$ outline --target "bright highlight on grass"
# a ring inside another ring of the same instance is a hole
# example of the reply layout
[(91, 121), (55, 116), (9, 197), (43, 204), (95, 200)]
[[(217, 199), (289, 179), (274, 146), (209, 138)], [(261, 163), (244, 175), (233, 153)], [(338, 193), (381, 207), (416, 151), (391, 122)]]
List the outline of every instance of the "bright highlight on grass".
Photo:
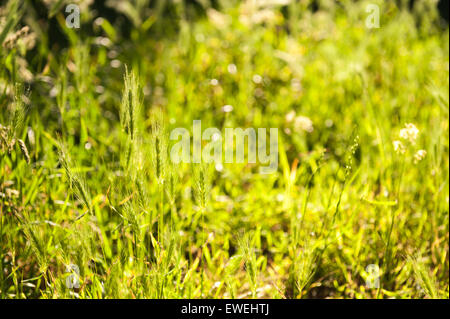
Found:
[(403, 1), (215, 1), (148, 1), (79, 2), (67, 12), (65, 1), (8, 1), (0, 9), (0, 298), (445, 298), (449, 298), (449, 26), (440, 19), (435, 0), (417, 0), (411, 8)]

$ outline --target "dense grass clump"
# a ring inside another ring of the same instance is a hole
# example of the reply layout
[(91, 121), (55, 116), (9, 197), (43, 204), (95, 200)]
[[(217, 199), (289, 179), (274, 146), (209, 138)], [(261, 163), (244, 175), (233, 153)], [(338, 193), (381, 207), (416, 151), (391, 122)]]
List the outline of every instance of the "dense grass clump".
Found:
[[(366, 1), (216, 1), (212, 7), (205, 0), (201, 9), (183, 1), (151, 1), (109, 2), (107, 9), (80, 0), (80, 29), (67, 28), (63, 1), (42, 1), (38, 7), (30, 2), (11, 0), (0, 7), (0, 298), (449, 298), (449, 27), (440, 21), (435, 1), (419, 0), (412, 8), (403, 1), (369, 1), (380, 6), (380, 28), (367, 28)], [(259, 174), (260, 163), (176, 163), (171, 160), (171, 130), (185, 127), (193, 138), (193, 120), (201, 120), (202, 128), (278, 128), (278, 168), (273, 174)], [(377, 288), (366, 284), (373, 275), (371, 264), (379, 269)]]

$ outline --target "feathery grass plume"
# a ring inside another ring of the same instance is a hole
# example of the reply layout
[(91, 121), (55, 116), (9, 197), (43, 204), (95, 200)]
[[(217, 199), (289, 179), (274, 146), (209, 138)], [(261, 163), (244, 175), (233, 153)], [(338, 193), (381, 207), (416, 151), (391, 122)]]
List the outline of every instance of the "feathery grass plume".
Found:
[[(2, 143), (7, 149), (10, 155), (16, 143), (18, 135), (20, 136), (23, 125), (24, 120), (26, 111), (25, 104), (23, 100), (24, 96), (24, 92), (22, 84), (16, 83), (14, 90), (14, 102), (10, 106), (8, 113), (8, 119), (9, 125), (5, 127), (2, 126), (2, 129), (0, 133), (1, 137)], [(19, 145), (21, 149), (22, 149), (22, 145)]]
[(257, 282), (258, 274), (257, 259), (255, 249), (251, 246), (251, 242), (249, 237), (250, 236), (246, 235), (239, 240), (239, 247), (243, 258), (245, 262), (245, 268), (250, 285), (252, 295), (253, 299), (257, 297)]
[(40, 272), (45, 273), (47, 269), (49, 264), (49, 260), (46, 249), (46, 241), (43, 236), (42, 232), (39, 232), (38, 225), (32, 223), (27, 218), (23, 220), (23, 230), (30, 246), (32, 250), (38, 261), (39, 267)]
[(9, 35), (3, 44), (3, 47), (7, 49), (12, 49), (17, 47), (21, 40), (23, 41), (27, 41), (27, 38), (33, 37), (29, 35), (29, 30), (30, 30), (28, 26), (25, 26), (23, 27), (17, 31)]
[(139, 131), (141, 111), (141, 103), (139, 91), (139, 85), (138, 78), (134, 71), (129, 72), (127, 67), (125, 68), (124, 83), (124, 88), (122, 94), (122, 99), (120, 109), (120, 122), (123, 130), (126, 134), (127, 138), (125, 144), (126, 151), (125, 154), (125, 163), (122, 164), (128, 169), (130, 168), (132, 159), (137, 148), (137, 139)]
[(124, 220), (124, 222), (128, 224), (128, 227), (130, 227), (133, 238), (133, 253), (135, 259), (139, 258), (139, 250), (138, 252), (139, 247), (138, 245), (141, 240), (141, 236), (140, 225), (139, 217), (137, 213), (137, 209), (130, 200), (121, 207), (121, 216)]
[(423, 259), (420, 255), (409, 255), (407, 258), (407, 262), (409, 266), (410, 266), (414, 273), (414, 277), (416, 282), (420, 287), (428, 298), (435, 299), (442, 298), (436, 280), (431, 276), (428, 268), (425, 263)]
[(228, 290), (229, 296), (232, 300), (236, 298), (236, 291), (235, 278), (236, 274), (238, 271), (241, 264), (243, 258), (241, 254), (239, 254), (231, 257), (228, 261), (225, 267), (224, 272), (225, 280)]
[(164, 184), (167, 171), (167, 157), (168, 139), (167, 135), (165, 122), (163, 114), (161, 110), (157, 110), (152, 113), (151, 119), (152, 118), (151, 146), (151, 150), (153, 170), (154, 176), (159, 186)]
[(88, 188), (84, 179), (80, 174), (75, 171), (73, 167), (74, 167), (66, 146), (62, 141), (59, 141), (58, 149), (59, 161), (64, 170), (69, 182), (69, 187), (74, 193), (78, 200), (81, 200), (88, 209), (91, 214), (93, 213), (91, 199), (90, 194)]
[[(83, 282), (82, 278), (91, 278), (95, 277), (95, 274), (90, 274), (90, 267), (96, 258), (96, 251), (99, 239), (95, 230), (96, 227), (89, 219), (85, 218), (76, 223), (71, 223), (69, 227), (64, 229), (63, 239), (57, 239), (57, 250), (56, 255), (58, 259), (64, 266), (66, 272), (73, 272), (72, 264), (78, 268), (79, 273), (76, 273), (77, 277), (81, 280), (81, 286)], [(57, 290), (63, 288), (62, 292), (66, 293), (66, 281), (64, 280), (62, 287), (56, 287)]]
[(135, 236), (139, 236), (140, 232), (138, 217), (135, 209), (130, 202), (128, 202), (123, 205), (122, 213), (123, 211), (123, 216), (128, 223), (132, 231)]
[(25, 94), (23, 86), (21, 83), (16, 83), (15, 87), (14, 102), (11, 106), (10, 115), (10, 122), (11, 132), (15, 137), (20, 136), (24, 121), (25, 117), (26, 109), (24, 101), (24, 94)]
[(137, 195), (138, 193), (137, 199), (140, 205), (145, 209), (149, 206), (150, 199), (148, 190), (147, 185), (147, 181), (146, 177), (148, 176), (148, 171), (146, 167), (144, 165), (143, 169), (139, 168), (139, 172), (142, 172), (138, 174), (137, 174), (135, 179), (134, 182), (137, 189)]
[(138, 187), (144, 187), (140, 189), (139, 195), (143, 195), (143, 191), (145, 187), (145, 180), (144, 177), (147, 176), (148, 166), (148, 158), (147, 153), (144, 147), (141, 139), (140, 138), (133, 141), (131, 141), (132, 145), (130, 151), (128, 159), (129, 165), (127, 172), (128, 172), (127, 176), (131, 179), (132, 183)]
[[(193, 171), (194, 179), (193, 183), (194, 195), (194, 199), (196, 204), (199, 208), (200, 216), (202, 224), (202, 236), (201, 241), (206, 243), (205, 224), (205, 213), (207, 209), (211, 187), (210, 184), (210, 167), (205, 163), (200, 163), (198, 164), (193, 164)], [(202, 246), (202, 251), (204, 248), (209, 249)], [(205, 255), (202, 253), (202, 259)], [(202, 290), (203, 292), (203, 285)]]
[(315, 269), (314, 268), (316, 254), (313, 245), (308, 241), (301, 250), (300, 254), (296, 254), (294, 261), (294, 270), (295, 282), (299, 298), (303, 295), (304, 290), (310, 282), (314, 274)]
[(5, 127), (0, 124), (0, 144), (2, 152), (4, 152), (9, 149), (9, 148), (8, 137), (7, 139), (9, 128), (7, 127)]
[(172, 165), (170, 165), (168, 169), (167, 176), (167, 180), (165, 184), (165, 192), (170, 204), (175, 206), (175, 202), (177, 197), (179, 178), (178, 172), (177, 168)]
[(193, 164), (193, 176), (194, 178), (193, 183), (194, 199), (196, 204), (200, 209), (201, 211), (205, 211), (208, 205), (211, 188), (211, 172), (210, 165), (203, 163), (198, 164)]
[(28, 151), (28, 150), (24, 141), (20, 139), (17, 140), (17, 141), (19, 145), (21, 151), (23, 155), (24, 156), (27, 163), (30, 164), (30, 157)]
[(120, 111), (120, 119), (122, 127), (130, 137), (132, 141), (135, 139), (139, 129), (138, 122), (141, 110), (141, 104), (139, 92), (139, 87), (138, 78), (134, 71), (129, 72), (127, 67), (125, 68), (124, 83), (124, 87), (122, 95), (122, 99)]
[(2, 23), (2, 28), (0, 34), (0, 44), (6, 46), (4, 42), (6, 39), (10, 31), (12, 31), (18, 22), (23, 13), (23, 9), (24, 7), (19, 0), (12, 0), (7, 3), (5, 10), (7, 13), (7, 17), (5, 23)]
[(172, 165), (170, 165), (168, 169), (167, 178), (167, 180), (165, 184), (164, 183), (165, 188), (165, 192), (170, 205), (170, 218), (171, 228), (173, 228), (174, 217), (175, 219), (176, 217), (176, 204), (175, 204), (177, 196), (179, 178), (177, 169)]
[(24, 90), (22, 84), (16, 82), (15, 88), (14, 101), (11, 106), (9, 110), (9, 125), (6, 127), (0, 126), (0, 138), (2, 149), (6, 148), (10, 155), (15, 145), (19, 145), (18, 146), (27, 163), (30, 164), (30, 158), (29, 154), (28, 149), (24, 141), (18, 138), (21, 134), (25, 117), (26, 109), (24, 101)]
[(78, 223), (73, 223), (71, 226), (71, 231), (69, 237), (69, 255), (71, 262), (77, 264), (82, 271), (86, 265), (87, 266), (89, 262), (95, 258), (95, 247), (98, 241), (97, 241), (94, 230), (94, 227), (88, 219), (83, 219)]
[(167, 170), (167, 157), (168, 139), (164, 117), (161, 110), (159, 109), (152, 112), (151, 117), (152, 124), (151, 141), (150, 145), (151, 149), (151, 155), (153, 171), (153, 174), (157, 182), (159, 195), (159, 211), (158, 234), (158, 239), (160, 243), (163, 238), (164, 226), (164, 187)]
[(165, 189), (166, 195), (171, 205), (173, 205), (175, 202), (177, 194), (178, 180), (179, 180), (178, 173), (175, 167), (171, 166), (168, 168), (167, 179), (167, 180), (165, 184)]

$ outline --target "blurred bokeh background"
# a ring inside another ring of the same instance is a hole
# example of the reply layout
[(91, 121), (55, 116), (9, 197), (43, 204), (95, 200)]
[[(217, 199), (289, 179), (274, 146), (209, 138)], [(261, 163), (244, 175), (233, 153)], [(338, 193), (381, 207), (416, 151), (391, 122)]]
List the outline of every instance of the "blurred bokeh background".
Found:
[[(0, 164), (1, 226), (0, 231), (1, 297), (66, 297), (75, 295), (64, 287), (65, 265), (77, 261), (84, 282), (76, 297), (162, 297), (375, 298), (397, 298), (448, 297), (449, 272), (448, 191), (449, 155), (448, 88), (449, 56), (448, 1), (424, 0), (371, 1), (296, 0), (198, 0), (68, 1), (63, 0), (21, 1), (0, 1), (0, 120), (6, 136)], [(201, 220), (195, 204), (191, 169), (186, 165), (174, 169), (180, 177), (172, 205), (158, 207), (159, 189), (151, 170), (150, 152), (142, 151), (140, 178), (128, 180), (120, 160), (123, 155), (121, 116), (125, 68), (136, 73), (142, 110), (141, 137), (150, 142), (154, 110), (162, 110), (169, 130), (179, 126), (191, 129), (193, 120), (201, 118), (203, 127), (276, 127), (280, 131), (278, 172), (267, 176), (258, 175), (258, 164), (228, 164), (212, 169), (209, 211)], [(73, 158), (73, 170), (82, 177), (93, 201), (84, 201), (73, 195), (71, 179), (65, 177), (58, 149), (63, 140)], [(150, 217), (162, 210), (168, 219), (175, 209), (176, 238), (157, 246), (150, 235), (158, 223)], [(382, 289), (366, 289), (367, 265), (378, 264), (382, 270)], [(68, 3), (80, 8), (80, 28), (69, 28), (66, 23)], [(22, 127), (12, 133), (10, 116), (20, 103), (26, 111)], [(369, 4), (379, 8), (379, 28), (372, 28), (367, 24)], [(128, 200), (137, 217), (134, 224), (117, 212)], [(23, 144), (13, 152), (6, 144), (21, 138), (29, 155), (28, 164), (22, 156)], [(167, 259), (166, 249), (173, 240), (178, 244), (175, 257)], [(129, 199), (143, 189), (147, 192), (144, 200)], [(208, 235), (207, 243), (199, 234), (199, 224)], [(249, 236), (248, 249), (239, 238)], [(414, 139), (402, 139), (403, 133), (414, 134)], [(94, 212), (85, 217), (86, 206)]]

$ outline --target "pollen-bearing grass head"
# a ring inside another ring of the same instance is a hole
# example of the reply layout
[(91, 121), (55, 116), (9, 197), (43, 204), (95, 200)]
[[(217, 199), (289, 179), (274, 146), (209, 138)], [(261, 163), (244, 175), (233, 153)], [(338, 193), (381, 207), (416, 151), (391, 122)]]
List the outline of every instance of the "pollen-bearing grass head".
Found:
[(151, 136), (151, 154), (152, 160), (153, 174), (156, 180), (159, 185), (163, 185), (165, 181), (167, 167), (167, 154), (168, 140), (164, 118), (163, 114), (161, 110), (157, 110), (152, 113)]
[(192, 164), (193, 174), (193, 187), (195, 204), (199, 207), (199, 209), (203, 211), (207, 209), (209, 201), (211, 188), (211, 169), (212, 165), (205, 163), (201, 163), (197, 164)]

